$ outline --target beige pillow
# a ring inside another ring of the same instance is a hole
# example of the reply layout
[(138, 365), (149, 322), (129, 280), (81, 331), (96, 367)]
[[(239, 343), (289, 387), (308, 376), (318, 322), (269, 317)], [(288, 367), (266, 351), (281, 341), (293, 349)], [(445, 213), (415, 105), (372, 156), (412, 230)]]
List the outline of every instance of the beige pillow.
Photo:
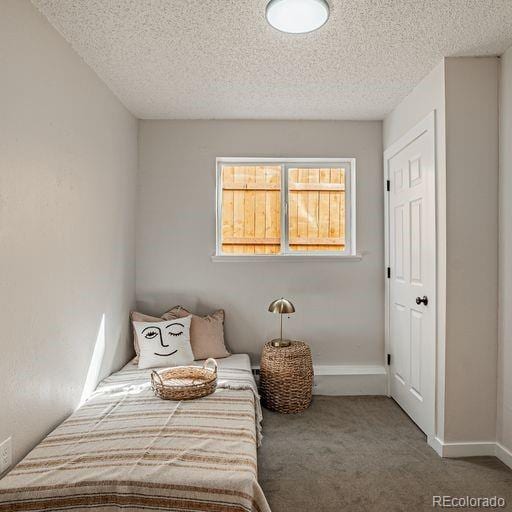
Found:
[(161, 321), (162, 318), (148, 315), (133, 311), (130, 314), (132, 325), (132, 329), (133, 337), (134, 349), (136, 353), (136, 357), (133, 362), (138, 364), (140, 351), (136, 331), (133, 322), (154, 322)]
[(192, 315), (190, 334), (190, 340), (195, 359), (222, 358), (230, 356), (230, 352), (226, 348), (224, 341), (224, 310), (219, 310), (210, 315), (201, 317), (191, 313), (181, 306), (177, 306), (162, 315), (163, 319), (168, 320), (180, 318)]

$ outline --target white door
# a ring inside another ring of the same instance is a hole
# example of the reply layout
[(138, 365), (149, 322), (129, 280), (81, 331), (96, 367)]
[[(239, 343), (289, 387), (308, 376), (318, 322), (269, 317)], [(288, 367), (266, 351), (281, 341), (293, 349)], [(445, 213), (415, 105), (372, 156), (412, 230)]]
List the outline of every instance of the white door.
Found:
[(387, 303), (388, 324), (387, 329), (389, 358), (389, 393), (429, 437), (434, 434), (435, 408), (436, 289), (435, 176), (435, 151), (434, 112), (386, 151), (384, 155), (385, 169), (389, 182), (387, 196), (388, 219), (387, 234), (389, 273)]

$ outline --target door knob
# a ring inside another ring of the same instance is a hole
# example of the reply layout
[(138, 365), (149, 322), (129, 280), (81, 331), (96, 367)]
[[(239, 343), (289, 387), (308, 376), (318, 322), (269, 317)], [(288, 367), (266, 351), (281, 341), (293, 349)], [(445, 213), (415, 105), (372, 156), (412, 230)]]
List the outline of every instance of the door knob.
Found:
[(417, 302), (415, 303), (419, 305), (423, 303), (426, 307), (428, 304), (428, 297), (426, 296), (422, 296), (424, 297), (416, 297), (415, 301)]

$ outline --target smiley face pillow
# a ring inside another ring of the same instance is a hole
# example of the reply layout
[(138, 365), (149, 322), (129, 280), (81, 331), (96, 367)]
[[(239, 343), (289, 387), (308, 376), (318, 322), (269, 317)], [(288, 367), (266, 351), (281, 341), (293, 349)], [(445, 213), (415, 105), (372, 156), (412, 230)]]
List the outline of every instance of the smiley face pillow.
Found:
[(140, 354), (138, 367), (142, 369), (148, 368), (177, 366), (190, 364), (194, 359), (190, 341), (190, 330), (191, 316), (172, 320), (153, 322), (133, 322), (133, 324), (140, 350)]

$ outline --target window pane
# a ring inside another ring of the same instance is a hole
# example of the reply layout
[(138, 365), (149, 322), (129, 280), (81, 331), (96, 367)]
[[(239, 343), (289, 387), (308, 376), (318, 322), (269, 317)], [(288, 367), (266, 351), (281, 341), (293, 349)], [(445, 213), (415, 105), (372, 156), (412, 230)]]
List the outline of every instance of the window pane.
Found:
[(238, 254), (271, 254), (280, 252), (281, 225), (281, 166), (240, 166), (222, 165), (222, 210), (221, 214), (222, 222), (222, 252)]
[(289, 223), (289, 247), (290, 251), (324, 252), (329, 251), (343, 251), (345, 247), (345, 168), (290, 168), (288, 173), (289, 205), (288, 211)]

